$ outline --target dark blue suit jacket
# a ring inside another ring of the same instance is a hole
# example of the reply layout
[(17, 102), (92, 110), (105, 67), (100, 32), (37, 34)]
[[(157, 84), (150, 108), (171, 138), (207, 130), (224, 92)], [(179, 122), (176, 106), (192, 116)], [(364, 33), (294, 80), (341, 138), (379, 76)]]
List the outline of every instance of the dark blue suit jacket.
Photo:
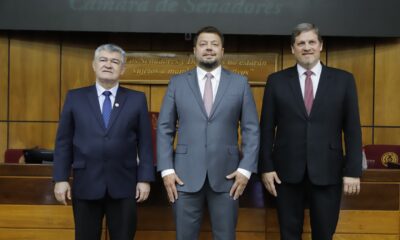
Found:
[[(136, 192), (136, 183), (154, 181), (154, 175), (151, 133), (151, 126), (148, 113), (146, 98), (143, 93), (127, 89), (120, 86), (118, 89), (108, 128), (105, 128), (102, 117), (95, 85), (79, 89), (70, 90), (67, 94), (60, 120), (56, 140), (53, 176), (54, 181), (68, 181), (72, 166), (73, 172), (73, 180), (72, 189), (73, 197), (80, 199), (98, 199), (104, 197), (106, 190), (112, 198), (125, 198), (134, 196)], [(137, 164), (137, 155), (141, 161)]]

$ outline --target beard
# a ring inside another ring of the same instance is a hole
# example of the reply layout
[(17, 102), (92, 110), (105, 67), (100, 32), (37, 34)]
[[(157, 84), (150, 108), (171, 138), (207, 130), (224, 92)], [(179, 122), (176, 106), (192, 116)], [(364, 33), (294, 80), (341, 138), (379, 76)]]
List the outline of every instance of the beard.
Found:
[(198, 63), (199, 67), (200, 67), (207, 70), (212, 70), (219, 66), (219, 62), (217, 60), (209, 61), (204, 61), (200, 60)]

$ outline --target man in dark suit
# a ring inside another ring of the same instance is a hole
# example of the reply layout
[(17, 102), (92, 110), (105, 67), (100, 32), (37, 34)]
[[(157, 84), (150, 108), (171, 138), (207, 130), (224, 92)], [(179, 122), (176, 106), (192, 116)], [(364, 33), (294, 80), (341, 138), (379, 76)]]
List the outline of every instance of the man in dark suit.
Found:
[[(360, 190), (360, 180), (362, 165), (361, 132), (356, 88), (353, 76), (347, 72), (322, 65), (320, 59), (323, 43), (317, 27), (308, 23), (302, 23), (295, 28), (292, 34), (291, 49), (297, 61), (296, 66), (271, 74), (268, 79), (264, 95), (261, 120), (260, 170), (262, 174), (262, 180), (267, 190), (276, 198), (281, 237), (285, 240), (300, 240), (302, 235), (305, 202), (309, 203), (312, 234), (312, 240), (323, 240), (332, 239), (338, 220), (342, 188), (345, 194), (358, 194)], [(345, 157), (343, 154), (342, 132), (344, 136)]]
[[(66, 205), (66, 198), (72, 199), (75, 227), (75, 240), (100, 240), (103, 215), (105, 215), (110, 238), (116, 240), (133, 240), (136, 229), (136, 202), (141, 202), (147, 199), (150, 191), (149, 182), (154, 180), (154, 170), (152, 160), (152, 150), (151, 131), (146, 99), (143, 93), (121, 87), (118, 82), (125, 69), (125, 52), (118, 46), (111, 44), (100, 45), (96, 50), (93, 62), (93, 68), (96, 75), (96, 84), (92, 86), (71, 90), (67, 94), (60, 120), (57, 134), (55, 148), (53, 178), (55, 182), (54, 194), (57, 200)], [(72, 193), (68, 181), (72, 167), (73, 173)]]
[[(222, 68), (221, 63), (223, 55), (223, 36), (215, 27), (206, 27), (198, 31), (194, 41), (194, 53), (197, 63), (197, 68), (171, 78), (159, 115), (157, 133), (157, 150), (158, 170), (162, 172), (163, 180), (170, 200), (173, 204), (175, 216), (177, 240), (193, 240), (198, 239), (203, 210), (206, 202), (210, 213), (212, 231), (214, 240), (234, 240), (238, 211), (238, 198), (244, 191), (251, 173), (257, 171), (257, 160), (259, 145), (259, 126), (257, 113), (252, 93), (246, 78)], [(240, 157), (238, 142), (238, 128), (239, 124), (241, 129), (242, 143), (242, 157)], [(178, 141), (175, 152), (173, 146), (176, 132)]]

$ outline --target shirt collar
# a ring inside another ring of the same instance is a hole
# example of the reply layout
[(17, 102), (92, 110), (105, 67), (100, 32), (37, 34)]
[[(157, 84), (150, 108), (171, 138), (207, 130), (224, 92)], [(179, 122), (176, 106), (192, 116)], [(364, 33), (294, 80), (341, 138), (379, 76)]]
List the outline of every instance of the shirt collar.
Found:
[[(321, 73), (322, 69), (322, 65), (320, 61), (311, 69), (309, 69), (313, 72), (314, 76), (319, 76)], [(301, 66), (302, 65), (297, 64), (297, 69), (299, 76), (301, 76), (308, 70)]]
[(106, 89), (101, 86), (97, 81), (96, 83), (96, 88), (98, 97), (100, 97), (103, 93), (105, 91), (110, 91), (112, 96), (114, 96), (115, 98), (119, 85), (120, 84), (117, 84), (113, 87), (110, 89)]
[[(210, 72), (213, 76), (216, 79), (220, 79), (222, 69), (221, 65), (217, 67), (217, 68)], [(205, 77), (205, 76), (208, 72), (203, 69), (199, 67), (196, 68), (197, 71), (197, 75), (199, 80), (203, 80)]]

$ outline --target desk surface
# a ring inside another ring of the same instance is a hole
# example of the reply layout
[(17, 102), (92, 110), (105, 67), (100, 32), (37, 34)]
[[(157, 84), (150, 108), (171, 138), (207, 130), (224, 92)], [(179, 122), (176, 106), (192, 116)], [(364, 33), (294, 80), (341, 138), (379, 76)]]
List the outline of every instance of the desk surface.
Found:
[[(38, 204), (51, 205), (58, 204), (53, 195), (52, 169), (52, 165), (20, 164), (0, 164), (0, 204)], [(264, 192), (263, 187), (257, 176), (255, 174), (249, 182), (248, 186), (240, 200), (240, 207), (257, 208), (264, 208)], [(167, 195), (164, 189), (161, 177), (157, 173), (157, 180), (151, 184), (151, 193), (148, 201), (140, 205), (147, 206), (168, 206)]]
[[(52, 172), (52, 165), (12, 164), (0, 164), (0, 204), (36, 204), (51, 205), (58, 204), (54, 198), (53, 193), (53, 183), (51, 178)], [(342, 209), (353, 209), (362, 210), (366, 209), (377, 210), (395, 210), (399, 209), (400, 189), (400, 170), (390, 170), (380, 169), (378, 170), (366, 170), (363, 174), (361, 192), (359, 196), (343, 196), (342, 201)], [(240, 206), (247, 208), (261, 208), (265, 206), (271, 207), (275, 206), (273, 197), (266, 193), (258, 177), (254, 175), (240, 200)], [(167, 206), (168, 202), (166, 196), (161, 177), (157, 174), (158, 178), (152, 185), (151, 194), (149, 200), (142, 206)]]

